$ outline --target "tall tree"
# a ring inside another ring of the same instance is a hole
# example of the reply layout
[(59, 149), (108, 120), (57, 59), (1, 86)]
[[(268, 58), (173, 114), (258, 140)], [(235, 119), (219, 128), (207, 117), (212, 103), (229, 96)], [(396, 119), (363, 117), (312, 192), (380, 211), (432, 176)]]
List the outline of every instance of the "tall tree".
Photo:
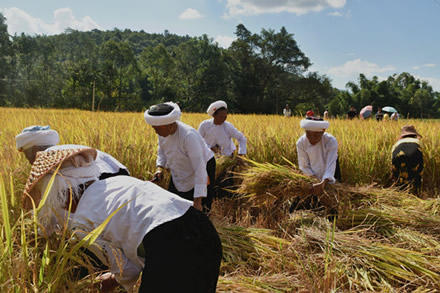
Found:
[(6, 100), (8, 96), (7, 83), (7, 75), (10, 70), (11, 46), (9, 35), (7, 29), (6, 19), (0, 12), (0, 105), (5, 105), (7, 101)]
[[(105, 95), (106, 101), (106, 107), (115, 109), (128, 108), (131, 99), (136, 100), (137, 93), (129, 90), (135, 88), (138, 90), (136, 76), (139, 71), (135, 57), (128, 43), (124, 42), (117, 42), (113, 40), (109, 40), (101, 46), (101, 76), (102, 89)], [(134, 102), (139, 102), (138, 100)]]
[(144, 49), (140, 56), (139, 64), (143, 71), (150, 85), (149, 96), (152, 101), (162, 102), (166, 99), (174, 100), (176, 90), (174, 74), (175, 76), (175, 60), (162, 43), (161, 43), (155, 47), (149, 47)]
[(260, 34), (252, 34), (243, 24), (239, 24), (236, 30), (237, 40), (233, 42), (230, 48), (230, 52), (233, 60), (232, 66), (233, 80), (238, 96), (241, 105), (247, 105), (241, 110), (252, 112), (274, 113), (281, 102), (279, 98), (280, 91), (273, 91), (273, 89), (280, 88), (279, 76), (287, 73), (297, 76), (301, 76), (311, 64), (309, 60), (299, 48), (293, 37), (293, 34), (289, 34), (284, 27), (277, 33), (272, 30), (267, 30), (263, 29)]
[(176, 75), (179, 86), (178, 94), (180, 103), (187, 109), (193, 111), (204, 111), (213, 100), (220, 99), (227, 100), (227, 69), (226, 65), (223, 61), (223, 52), (214, 42), (205, 35), (199, 38), (195, 38), (179, 45), (175, 51), (176, 57)]

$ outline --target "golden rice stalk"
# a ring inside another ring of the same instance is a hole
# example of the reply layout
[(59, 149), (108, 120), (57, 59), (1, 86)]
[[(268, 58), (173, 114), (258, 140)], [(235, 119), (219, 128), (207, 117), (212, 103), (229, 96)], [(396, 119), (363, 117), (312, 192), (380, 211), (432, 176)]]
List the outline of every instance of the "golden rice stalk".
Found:
[(233, 275), (220, 276), (217, 286), (217, 292), (226, 292), (245, 293), (249, 292), (266, 293), (272, 293), (295, 292), (302, 287), (299, 280), (297, 278), (287, 274), (268, 274), (259, 276), (251, 275), (245, 275), (233, 274)]
[[(335, 232), (331, 240), (325, 231), (321, 231), (313, 228), (305, 228), (300, 234), (295, 236), (296, 247), (303, 246), (304, 250), (312, 254), (318, 255), (329, 254), (332, 259), (337, 262), (336, 271), (342, 272), (346, 279), (344, 283), (339, 285), (346, 289), (351, 288), (356, 290), (374, 290), (383, 289), (385, 284), (391, 288), (405, 288), (408, 290), (414, 290), (420, 287), (436, 289), (440, 281), (440, 257), (431, 253), (439, 248), (426, 249), (421, 251), (399, 248), (386, 244), (360, 237), (355, 233)], [(304, 258), (310, 257), (305, 255)]]
[(297, 266), (295, 262), (295, 255), (288, 249), (291, 244), (290, 241), (275, 236), (273, 231), (268, 229), (246, 228), (235, 226), (217, 226), (216, 228), (222, 242), (223, 250), (223, 259), (221, 271), (224, 273), (229, 273), (239, 271), (253, 274), (270, 273), (282, 273), (286, 270), (295, 271)]

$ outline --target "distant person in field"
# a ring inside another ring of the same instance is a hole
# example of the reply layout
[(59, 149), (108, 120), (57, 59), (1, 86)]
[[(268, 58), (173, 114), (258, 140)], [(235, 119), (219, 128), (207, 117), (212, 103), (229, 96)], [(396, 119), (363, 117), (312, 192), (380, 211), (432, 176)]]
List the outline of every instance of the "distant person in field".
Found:
[(315, 114), (314, 113), (312, 110), (308, 110), (306, 113), (306, 117), (314, 117)]
[(154, 175), (154, 179), (160, 182), (163, 178), (163, 172), (165, 168), (169, 168), (171, 173), (171, 177), (168, 189), (169, 191), (189, 200), (194, 201), (194, 207), (200, 210), (204, 209), (207, 213), (210, 210), (214, 192), (215, 173), (216, 165), (214, 154), (208, 147), (205, 141), (197, 130), (180, 121), (181, 115), (181, 111), (178, 105), (172, 102), (165, 103), (152, 106), (144, 113), (145, 121), (152, 126), (158, 136), (158, 147), (156, 164), (157, 170)]
[[(46, 151), (68, 149), (73, 149), (88, 148), (87, 146), (70, 144), (62, 145), (58, 145), (59, 141), (60, 141), (58, 132), (50, 128), (50, 126), (45, 126), (35, 125), (26, 128), (19, 134), (15, 137), (16, 141), (16, 149), (23, 153), (31, 164), (34, 162), (37, 152), (42, 151)], [(96, 160), (97, 165), (100, 171), (100, 179), (104, 179), (110, 177), (120, 175), (129, 175), (129, 172), (127, 168), (112, 156), (104, 152), (97, 150), (98, 154)]]
[(394, 112), (391, 116), (391, 118), (390, 116), (391, 121), (398, 121), (400, 117), (400, 115), (396, 112)]
[(247, 138), (239, 131), (230, 122), (226, 121), (228, 113), (227, 105), (226, 102), (220, 100), (215, 102), (214, 102), (208, 107), (207, 112), (212, 118), (204, 121), (199, 125), (198, 130), (201, 135), (210, 149), (217, 154), (231, 157), (236, 149), (236, 147), (232, 139), (233, 138), (237, 140), (239, 144), (238, 155), (241, 156), (246, 155), (247, 149)]
[(292, 116), (292, 112), (290, 108), (289, 104), (286, 104), (285, 108), (283, 109), (283, 113), (284, 117), (290, 117)]
[[(335, 137), (325, 131), (329, 126), (329, 122), (316, 117), (308, 117), (300, 122), (300, 126), (305, 130), (305, 134), (298, 139), (297, 144), (298, 165), (301, 171), (307, 175), (316, 178), (319, 182), (312, 185), (310, 192), (312, 193), (311, 201), (318, 201), (318, 197), (323, 194), (325, 189), (328, 184), (332, 184), (341, 180), (341, 175), (338, 160), (338, 143)], [(301, 199), (298, 199), (291, 204), (290, 212), (299, 209), (299, 203)], [(306, 208), (313, 208), (316, 203), (307, 203)]]
[(110, 271), (99, 276), (97, 280), (101, 282), (101, 292), (113, 292), (120, 284), (129, 293), (142, 272), (142, 280), (138, 292), (215, 292), (222, 255), (221, 242), (216, 230), (208, 218), (201, 212), (192, 207), (193, 203), (163, 189), (151, 182), (141, 180), (128, 176), (117, 176), (98, 181), (100, 175), (99, 168), (94, 160), (97, 152), (93, 149), (84, 149), (38, 152), (25, 188), (24, 200), (34, 199), (38, 205), (57, 167), (61, 165), (38, 217), (39, 224), (49, 230), (57, 211), (64, 211), (65, 220), (69, 216), (68, 228), (77, 240), (81, 240), (91, 232), (110, 219), (89, 249), (104, 263), (108, 264)]
[(401, 128), (401, 134), (392, 149), (392, 178), (396, 185), (402, 188), (407, 188), (414, 193), (419, 193), (422, 185), (422, 177), (424, 165), (422, 152), (423, 146), (420, 140), (423, 137), (418, 133), (413, 125), (406, 125)]
[(350, 106), (350, 110), (347, 112), (346, 117), (347, 119), (351, 120), (358, 117), (358, 113), (357, 113), (355, 108), (354, 106)]
[(382, 121), (384, 116), (384, 114), (381, 108), (379, 106), (377, 113), (376, 111), (375, 117), (377, 121)]

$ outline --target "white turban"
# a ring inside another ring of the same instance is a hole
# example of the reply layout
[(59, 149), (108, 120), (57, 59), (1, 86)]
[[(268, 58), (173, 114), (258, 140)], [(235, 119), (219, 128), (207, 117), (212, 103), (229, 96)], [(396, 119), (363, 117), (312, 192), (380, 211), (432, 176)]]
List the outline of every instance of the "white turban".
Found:
[(226, 102), (222, 101), (223, 100), (218, 100), (218, 101), (211, 103), (207, 110), (207, 113), (211, 116), (219, 109), (223, 107), (227, 109), (227, 105)]
[(53, 146), (59, 144), (59, 135), (56, 130), (51, 130), (49, 126), (42, 126), (37, 125), (31, 126), (26, 128), (19, 134), (15, 137), (16, 141), (16, 147), (19, 151), (23, 151), (30, 148), (34, 146)]
[(305, 119), (300, 121), (300, 127), (308, 131), (314, 131), (319, 132), (323, 131), (329, 127), (329, 123), (328, 121), (320, 120), (313, 120)]
[(145, 121), (152, 126), (157, 126), (168, 125), (180, 120), (181, 116), (181, 112), (180, 108), (176, 103), (170, 102), (169, 102), (164, 103), (166, 104), (173, 107), (173, 110), (169, 113), (165, 115), (155, 116), (150, 115), (149, 112), (150, 108), (149, 110), (145, 111), (144, 116)]

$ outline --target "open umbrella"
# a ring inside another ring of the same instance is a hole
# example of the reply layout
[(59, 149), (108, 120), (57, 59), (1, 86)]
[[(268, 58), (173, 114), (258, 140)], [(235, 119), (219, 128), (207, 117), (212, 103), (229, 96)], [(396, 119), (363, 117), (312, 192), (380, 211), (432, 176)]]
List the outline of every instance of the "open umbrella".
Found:
[(373, 110), (373, 106), (372, 105), (369, 105), (365, 106), (365, 107), (361, 109), (360, 114), (364, 119), (369, 117), (370, 116), (371, 116)]
[(387, 107), (383, 107), (382, 110), (382, 111), (391, 113), (395, 113), (398, 112), (395, 108), (390, 106), (385, 106)]

